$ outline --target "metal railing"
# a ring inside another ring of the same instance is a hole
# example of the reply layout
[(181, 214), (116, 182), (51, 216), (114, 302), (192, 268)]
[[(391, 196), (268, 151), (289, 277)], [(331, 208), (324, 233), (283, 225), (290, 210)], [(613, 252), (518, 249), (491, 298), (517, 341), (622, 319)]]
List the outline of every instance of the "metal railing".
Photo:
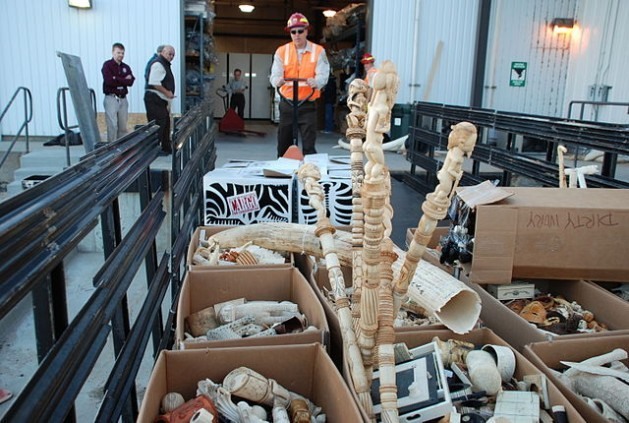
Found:
[[(21, 391), (16, 393), (0, 420), (4, 422), (47, 421), (77, 421), (76, 405), (79, 394), (91, 376), (104, 371), (108, 374), (102, 390), (98, 407), (89, 408), (96, 422), (120, 421), (133, 422), (137, 418), (139, 402), (136, 390), (139, 368), (148, 352), (154, 360), (160, 350), (172, 346), (177, 295), (181, 282), (182, 252), (200, 221), (202, 198), (202, 174), (214, 167), (214, 124), (206, 105), (201, 105), (188, 112), (175, 127), (174, 143), (176, 147), (170, 172), (152, 170), (151, 165), (158, 155), (157, 126), (151, 123), (82, 157), (80, 162), (0, 204), (0, 252), (4, 258), (0, 263), (0, 319), (4, 320), (24, 301), (32, 301), (32, 307), (20, 308), (22, 313), (32, 313), (39, 363)], [(100, 223), (104, 261), (92, 276), (82, 273), (82, 279), (91, 279), (93, 287), (80, 306), (69, 309), (65, 270), (68, 259), (78, 246)], [(172, 215), (171, 243), (158, 260), (157, 239), (170, 207)], [(122, 201), (139, 201), (140, 213), (131, 213), (132, 222), (122, 222)], [(133, 299), (129, 289), (144, 284), (144, 294)], [(157, 171), (161, 176), (161, 188), (153, 186), (151, 175)], [(103, 368), (102, 356), (109, 356), (110, 367)], [(169, 288), (173, 288), (172, 297), (166, 295)], [(139, 195), (126, 195), (135, 189)]]
[[(556, 150), (559, 143), (571, 148), (590, 148), (604, 151), (603, 165), (600, 175), (586, 175), (588, 187), (629, 188), (629, 182), (616, 179), (616, 164), (618, 155), (629, 155), (629, 133), (626, 125), (589, 122), (550, 117), (503, 112), (493, 110), (420, 102), (413, 105), (409, 135), (409, 147), (406, 158), (411, 164), (411, 171), (407, 181), (421, 192), (426, 193), (433, 189), (436, 182), (436, 174), (443, 162), (445, 155), (434, 154), (439, 150), (447, 150), (447, 138), (451, 124), (466, 120), (473, 123), (479, 131), (478, 140), (472, 155), (472, 168), (464, 173), (461, 184), (475, 184), (487, 179), (499, 179), (502, 186), (510, 186), (514, 177), (525, 177), (542, 186), (558, 186), (559, 170), (556, 160)], [(519, 151), (517, 147), (518, 140), (528, 140), (537, 145), (543, 156)], [(491, 141), (497, 133), (505, 139), (504, 147)], [(489, 169), (481, 173), (481, 164), (488, 165)], [(421, 174), (417, 172), (418, 168), (426, 170)]]
[[(71, 125), (68, 124), (68, 111), (66, 94), (70, 91), (70, 87), (63, 87), (58, 89), (56, 102), (57, 106), (57, 119), (59, 126), (64, 132), (64, 144), (66, 152), (66, 160), (67, 166), (71, 166), (70, 145), (69, 139), (72, 130), (80, 127), (79, 124)], [(94, 114), (94, 118), (96, 119), (97, 114), (96, 95), (94, 89), (89, 89), (90, 97), (90, 101)]]
[[(629, 102), (606, 102), (596, 101), (574, 100), (569, 103), (567, 119), (576, 119), (571, 115), (573, 114), (574, 106), (579, 106), (579, 113), (577, 119), (580, 121), (584, 121), (585, 109), (587, 105), (593, 108), (595, 117), (594, 121), (598, 121), (599, 110), (602, 108), (617, 107), (622, 107), (627, 108), (627, 114), (629, 114)], [(616, 162), (615, 157), (609, 156), (608, 153), (605, 153), (603, 161), (609, 165), (616, 166)], [(580, 150), (580, 149), (577, 145), (574, 157), (574, 165), (576, 168)]]
[[(28, 88), (22, 86), (17, 88), (7, 105), (0, 114), (0, 126), (3, 119), (20, 93), (23, 95), (24, 118), (17, 132), (12, 139), (8, 148), (0, 160), (0, 168), (1, 168), (12, 151), (15, 144), (24, 130), (26, 152), (30, 152), (29, 141), (29, 134), (28, 125), (32, 119), (32, 94)], [(0, 135), (0, 142), (1, 140), (1, 133)]]

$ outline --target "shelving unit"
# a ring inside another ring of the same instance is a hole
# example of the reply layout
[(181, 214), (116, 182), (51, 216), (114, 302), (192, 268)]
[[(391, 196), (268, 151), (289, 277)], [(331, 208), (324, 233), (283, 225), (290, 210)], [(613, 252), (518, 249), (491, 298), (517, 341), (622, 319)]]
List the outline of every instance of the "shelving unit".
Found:
[(200, 10), (199, 1), (191, 2), (191, 7), (186, 9), (184, 15), (184, 42), (183, 51), (185, 59), (185, 63), (183, 79), (184, 83), (183, 97), (183, 110), (187, 111), (202, 101), (208, 96), (210, 83), (213, 78), (211, 71), (212, 56), (214, 56), (211, 30), (212, 26), (208, 24), (208, 20), (214, 19), (209, 4), (204, 4)]
[(365, 28), (364, 13), (359, 9), (352, 6), (348, 16), (343, 20), (344, 26), (339, 30), (340, 25), (329, 26), (324, 30), (325, 42), (332, 68), (332, 72), (337, 81), (337, 101), (335, 109), (335, 121), (338, 126), (341, 133), (345, 133), (346, 123), (345, 116), (350, 112), (346, 105), (347, 93), (346, 81), (354, 74), (358, 77), (362, 77), (362, 67), (360, 60), (365, 48), (364, 44), (365, 38)]

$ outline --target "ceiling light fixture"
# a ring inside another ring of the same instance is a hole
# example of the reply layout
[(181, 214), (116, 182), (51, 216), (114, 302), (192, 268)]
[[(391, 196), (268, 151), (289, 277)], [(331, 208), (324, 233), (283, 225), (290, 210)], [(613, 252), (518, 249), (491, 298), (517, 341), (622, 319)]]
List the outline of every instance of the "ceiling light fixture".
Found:
[(241, 12), (247, 13), (251, 13), (255, 8), (253, 5), (247, 4), (242, 4), (238, 6)]
[(561, 34), (567, 34), (571, 33), (574, 28), (575, 24), (575, 19), (569, 18), (554, 18), (551, 24), (554, 33)]
[(330, 18), (336, 15), (336, 11), (331, 9), (327, 9), (322, 12), (323, 14), (326, 18)]
[(79, 8), (88, 9), (92, 7), (91, 0), (68, 0), (68, 5), (71, 7)]

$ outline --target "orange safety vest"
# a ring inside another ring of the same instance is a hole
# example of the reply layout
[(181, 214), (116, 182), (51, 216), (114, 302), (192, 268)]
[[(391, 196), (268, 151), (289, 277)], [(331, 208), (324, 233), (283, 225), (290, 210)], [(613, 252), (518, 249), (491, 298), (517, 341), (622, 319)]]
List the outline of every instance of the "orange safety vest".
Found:
[[(320, 56), (324, 50), (322, 46), (309, 42), (312, 51), (306, 50), (302, 56), (302, 61), (299, 63), (297, 50), (292, 42), (279, 47), (277, 53), (282, 60), (284, 68), (284, 79), (298, 78), (303, 79), (314, 78), (317, 63)], [(298, 98), (300, 101), (308, 97), (313, 89), (307, 85), (305, 81), (298, 81)], [(282, 95), (289, 100), (293, 100), (293, 81), (288, 81), (279, 89)], [(314, 100), (320, 97), (320, 90), (316, 88), (309, 100)]]

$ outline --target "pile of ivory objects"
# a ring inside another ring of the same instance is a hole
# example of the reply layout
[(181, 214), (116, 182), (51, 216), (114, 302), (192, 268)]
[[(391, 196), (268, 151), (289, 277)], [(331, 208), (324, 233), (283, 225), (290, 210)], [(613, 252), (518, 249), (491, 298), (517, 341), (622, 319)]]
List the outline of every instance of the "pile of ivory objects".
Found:
[(560, 361), (568, 368), (562, 373), (552, 370), (557, 377), (572, 390), (583, 397), (589, 405), (600, 412), (608, 421), (622, 423), (629, 421), (629, 368), (623, 362), (627, 362), (628, 352), (620, 347), (607, 353), (587, 359), (581, 362), (574, 362)]
[(193, 256), (192, 261), (193, 265), (209, 266), (216, 265), (245, 265), (268, 264), (282, 264), (286, 262), (286, 258), (278, 252), (255, 245), (251, 241), (241, 246), (232, 248), (221, 249), (219, 245), (213, 241), (200, 238), (198, 246)]
[(275, 381), (264, 376), (247, 367), (238, 367), (225, 376), (221, 385), (209, 379), (202, 380), (197, 383), (197, 396), (187, 402), (179, 392), (169, 392), (161, 399), (161, 414), (155, 422), (186, 421), (197, 423), (215, 422), (222, 421), (256, 423), (272, 422), (284, 422), (325, 423), (326, 417), (322, 410), (306, 398), (294, 392), (290, 391)]
[[(421, 208), (423, 213), (407, 253), (390, 240), (393, 211), (390, 201), (391, 185), (382, 147), (383, 135), (390, 130), (391, 110), (395, 102), (399, 81), (395, 65), (390, 61), (383, 61), (370, 87), (362, 80), (356, 78), (350, 85), (348, 103), (350, 111), (346, 135), (350, 142), (353, 210), (351, 232), (337, 231), (326, 216), (324, 192), (319, 182), (321, 176), (317, 167), (309, 162), (298, 170), (298, 176), (310, 198), (310, 205), (317, 211), (318, 221), (316, 226), (280, 223), (265, 223), (229, 229), (214, 235), (209, 239), (224, 248), (242, 245), (250, 241), (257, 245), (274, 250), (308, 254), (325, 260), (342, 333), (344, 356), (353, 387), (364, 411), (375, 420), (370, 392), (374, 366), (379, 369), (380, 379), (381, 420), (385, 422), (399, 422), (394, 351), (394, 322), (402, 304), (410, 299), (456, 333), (467, 333), (475, 326), (480, 313), (480, 299), (474, 291), (444, 271), (421, 260), (438, 221), (445, 217), (453, 194), (461, 177), (464, 158), (472, 154), (478, 132), (472, 123), (462, 122), (454, 125), (448, 139), (448, 152), (442, 168), (437, 175), (439, 182), (433, 193), (428, 194)], [(352, 267), (352, 297), (347, 296), (341, 266)]]
[(306, 316), (300, 312), (298, 305), (289, 301), (247, 301), (244, 297), (234, 300), (218, 304), (201, 310), (188, 316), (185, 321), (186, 329), (186, 341), (205, 341), (238, 339), (248, 337), (254, 337), (269, 336), (281, 334), (302, 332), (308, 328)]

